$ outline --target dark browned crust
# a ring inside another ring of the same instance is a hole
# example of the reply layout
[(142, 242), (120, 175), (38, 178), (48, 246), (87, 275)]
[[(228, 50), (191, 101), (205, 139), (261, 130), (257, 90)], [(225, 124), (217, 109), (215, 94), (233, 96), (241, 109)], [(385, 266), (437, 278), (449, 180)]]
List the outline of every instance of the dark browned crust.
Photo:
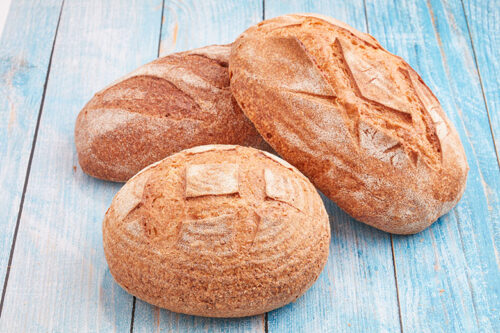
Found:
[(245, 116), (230, 93), (227, 63), (230, 49), (230, 45), (205, 47), (204, 48), (170, 55), (143, 66), (119, 81), (97, 93), (79, 114), (75, 127), (75, 141), (81, 167), (89, 175), (106, 180), (125, 181), (148, 165), (183, 149), (205, 144), (233, 144), (246, 145), (268, 150), (269, 148), (252, 124)]

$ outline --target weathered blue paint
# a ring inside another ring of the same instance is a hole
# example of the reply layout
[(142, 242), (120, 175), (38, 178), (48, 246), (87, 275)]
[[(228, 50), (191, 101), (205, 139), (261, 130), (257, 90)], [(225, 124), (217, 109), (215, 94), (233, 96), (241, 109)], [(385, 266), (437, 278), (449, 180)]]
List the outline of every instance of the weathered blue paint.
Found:
[(224, 1), (210, 0), (205, 1), (185, 0), (166, 0), (164, 8), (164, 20), (162, 28), (162, 34), (160, 50), (160, 55), (165, 55), (169, 53), (191, 49), (213, 44), (223, 44), (232, 43), (237, 37), (241, 33), (250, 26), (257, 23), (262, 20), (263, 8), (262, 0), (241, 1), (243, 0)]
[(0, 188), (0, 231), (0, 288), (3, 288), (17, 219), (34, 135), (54, 38), (62, 0), (40, 2), (22, 1), (14, 1), (11, 5), (0, 43)]
[(485, 97), (485, 103), (488, 108), (492, 129), (495, 137), (497, 153), (497, 158), (500, 150), (500, 3), (497, 1), (481, 0), (464, 0), (455, 2), (450, 1), (448, 5), (459, 12), (461, 3), (466, 16), (466, 22), (470, 38), (473, 43), (474, 56), (481, 78), (482, 90)]
[[(79, 111), (96, 91), (140, 65), (156, 57), (161, 20), (161, 0), (124, 2), (120, 1), (87, 1), (65, 0), (54, 51), (31, 170), (0, 324), (0, 332), (63, 332), (128, 331), (131, 323), (132, 297), (113, 282), (103, 255), (101, 225), (103, 216), (120, 184), (99, 181), (84, 175), (78, 166), (73, 137), (75, 119)], [(44, 25), (37, 25), (26, 37), (35, 46), (47, 42), (36, 38), (46, 35)], [(12, 26), (21, 31), (27, 26), (20, 16), (11, 20)], [(38, 9), (25, 6), (25, 10), (35, 17), (39, 15)], [(26, 89), (36, 90), (44, 88), (35, 83)], [(6, 27), (7, 32), (14, 28)], [(57, 21), (57, 14), (52, 19)]]

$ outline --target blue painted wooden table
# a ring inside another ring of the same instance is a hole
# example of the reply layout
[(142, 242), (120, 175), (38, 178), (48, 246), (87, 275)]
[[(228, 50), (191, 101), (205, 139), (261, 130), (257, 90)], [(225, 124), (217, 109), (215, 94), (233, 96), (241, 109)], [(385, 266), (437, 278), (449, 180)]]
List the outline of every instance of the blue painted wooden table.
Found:
[[(13, 0), (0, 43), (0, 283), (2, 290), (0, 309), (0, 332), (151, 332), (155, 331), (216, 332), (500, 332), (500, 279), (498, 247), (500, 236), (500, 175), (498, 154), (500, 127), (500, 6), (499, 0), (364, 0), (306, 1), (254, 0), (250, 1), (142, 0), (131, 1), (109, 0)], [(249, 26), (263, 19), (291, 12), (315, 12), (332, 16), (373, 35), (389, 50), (405, 58), (419, 73), (436, 94), (461, 136), (470, 167), (467, 189), (458, 206), (425, 231), (413, 236), (393, 236), (354, 221), (331, 202), (324, 200), (331, 217), (332, 236), (329, 261), (315, 285), (295, 303), (261, 316), (238, 319), (212, 319), (180, 315), (154, 307), (132, 297), (115, 284), (108, 270), (102, 249), (101, 224), (104, 213), (120, 185), (97, 180), (83, 174), (78, 165), (73, 139), (74, 122), (79, 111), (94, 93), (115, 79), (160, 55), (215, 43), (228, 43)]]

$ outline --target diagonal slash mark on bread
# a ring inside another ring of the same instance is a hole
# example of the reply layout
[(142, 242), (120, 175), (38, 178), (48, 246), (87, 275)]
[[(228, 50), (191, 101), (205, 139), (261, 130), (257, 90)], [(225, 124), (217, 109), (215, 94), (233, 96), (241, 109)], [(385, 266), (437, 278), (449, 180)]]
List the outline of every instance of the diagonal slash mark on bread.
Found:
[[(412, 131), (414, 125), (413, 114), (418, 114), (405, 108), (405, 104), (396, 93), (388, 95), (384, 92), (397, 90), (392, 81), (380, 79), (378, 71), (384, 68), (383, 64), (374, 65), (369, 63), (369, 57), (358, 56), (356, 52), (350, 52), (336, 36), (331, 46), (337, 51), (332, 52), (340, 55), (338, 67), (345, 68), (344, 82), (348, 80), (356, 95), (364, 101), (371, 112), (377, 111), (379, 117), (387, 119), (408, 131)], [(359, 119), (364, 117), (366, 121), (370, 121), (362, 109), (348, 107), (357, 104), (351, 101), (347, 103), (340, 92), (344, 90), (335, 88), (341, 80), (332, 81), (327, 74), (324, 69), (325, 64), (320, 62), (312, 51), (305, 52), (306, 49), (314, 49), (305, 37), (286, 37), (290, 34), (285, 33), (282, 38), (288, 38), (297, 42), (300, 49), (304, 50), (304, 54), (317, 69), (324, 80), (331, 88), (340, 103), (345, 106), (346, 113), (352, 123), (350, 127), (352, 136), (359, 144)], [(403, 141), (401, 141), (406, 152), (413, 162), (412, 151), (417, 152), (418, 156), (422, 153), (429, 158), (433, 153), (425, 153), (429, 148), (440, 153), (440, 148), (435, 140), (430, 139), (428, 149), (420, 145), (419, 149), (411, 148)], [(428, 117), (426, 108), (418, 107), (430, 137), (434, 137), (433, 128), (426, 119)], [(398, 137), (398, 133), (388, 128), (373, 124), (379, 130), (390, 136)], [(313, 24), (314, 19), (307, 19), (300, 25)], [(433, 167), (434, 161), (426, 159), (424, 161), (429, 167)], [(413, 81), (408, 80), (411, 86), (409, 88), (416, 96)], [(377, 80), (378, 84), (374, 84), (373, 80)], [(364, 38), (362, 42), (369, 43)]]
[(116, 181), (125, 181), (146, 166), (180, 150), (206, 144), (237, 144), (264, 149), (269, 149), (252, 124), (244, 115), (230, 92), (228, 69), (228, 59), (231, 45), (214, 45), (199, 49), (169, 55), (142, 66), (96, 93), (79, 114), (75, 126), (75, 141), (79, 162), (84, 172), (98, 178)]

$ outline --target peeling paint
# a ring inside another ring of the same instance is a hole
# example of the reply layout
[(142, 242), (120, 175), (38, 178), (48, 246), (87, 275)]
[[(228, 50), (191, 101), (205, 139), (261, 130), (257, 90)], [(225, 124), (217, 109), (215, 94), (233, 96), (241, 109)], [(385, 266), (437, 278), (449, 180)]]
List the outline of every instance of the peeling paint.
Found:
[(174, 49), (176, 44), (178, 33), (178, 24), (176, 21), (176, 23), (173, 30), (172, 47)]
[(10, 98), (9, 98), (8, 102), (10, 111), (9, 116), (8, 127), (9, 133), (11, 130), (15, 123), (17, 118), (17, 114), (16, 109)]

